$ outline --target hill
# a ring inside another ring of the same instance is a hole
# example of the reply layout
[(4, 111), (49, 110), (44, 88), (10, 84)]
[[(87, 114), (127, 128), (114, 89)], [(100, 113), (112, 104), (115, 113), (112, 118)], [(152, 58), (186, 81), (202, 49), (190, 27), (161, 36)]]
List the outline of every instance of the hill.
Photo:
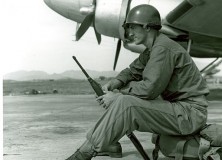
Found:
[[(51, 79), (55, 80), (64, 79), (86, 79), (85, 75), (79, 70), (71, 70), (56, 74), (58, 73), (50, 74), (49, 74), (43, 71), (18, 71), (10, 73), (7, 74), (3, 76), (3, 79), (6, 80), (26, 81), (33, 80), (46, 80)], [(109, 77), (115, 77), (118, 73), (119, 72), (113, 71), (102, 71), (102, 72), (90, 70), (86, 70), (89, 75), (93, 78), (99, 78), (100, 76)]]

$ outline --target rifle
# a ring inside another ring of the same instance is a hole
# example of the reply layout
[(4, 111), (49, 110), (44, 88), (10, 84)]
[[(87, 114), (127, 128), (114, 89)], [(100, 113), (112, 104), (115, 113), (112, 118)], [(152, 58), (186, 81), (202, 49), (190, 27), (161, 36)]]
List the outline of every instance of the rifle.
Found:
[[(78, 65), (87, 78), (87, 79), (89, 82), (91, 86), (95, 92), (97, 96), (101, 96), (105, 94), (102, 89), (101, 85), (91, 78), (85, 70), (78, 61), (76, 57), (74, 56), (72, 56), (72, 57)], [(145, 160), (150, 160), (150, 159), (143, 148), (143, 147), (133, 132), (132, 132), (128, 134), (127, 135), (127, 136), (131, 141), (134, 145), (138, 151), (144, 159)]]

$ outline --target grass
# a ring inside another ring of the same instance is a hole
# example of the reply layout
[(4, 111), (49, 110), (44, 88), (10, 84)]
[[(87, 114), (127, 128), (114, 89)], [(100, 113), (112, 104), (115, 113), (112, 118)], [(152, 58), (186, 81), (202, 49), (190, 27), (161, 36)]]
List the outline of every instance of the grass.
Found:
[[(4, 96), (9, 95), (21, 95), (34, 93), (31, 91), (38, 91), (38, 93), (45, 94), (53, 94), (53, 92), (57, 91), (59, 95), (60, 94), (70, 95), (85, 94), (94, 94), (94, 92), (91, 87), (88, 81), (86, 80), (85, 80), (66, 79), (62, 80), (47, 80), (27, 81), (16, 81), (4, 80), (3, 83), (3, 94)], [(97, 82), (101, 84), (101, 85), (105, 84), (108, 80), (97, 80)]]
[[(18, 81), (4, 80), (3, 83), (3, 94), (4, 96), (11, 95), (19, 95), (30, 94), (34, 94), (34, 91), (38, 91), (38, 93), (43, 94), (53, 94), (54, 92), (58, 94), (69, 95), (76, 95), (81, 94), (79, 95), (90, 94), (94, 94), (94, 92), (89, 83), (87, 80), (66, 79), (62, 79), (64, 80), (45, 80), (25, 81)], [(211, 88), (210, 93), (207, 97), (208, 100), (222, 100), (222, 88)], [(108, 82), (109, 79), (110, 81), (110, 78), (106, 78), (105, 80), (96, 79), (96, 80), (99, 84), (103, 85)]]
[(208, 100), (222, 100), (222, 89), (220, 88), (216, 89), (212, 89), (211, 88), (210, 93), (207, 97)]

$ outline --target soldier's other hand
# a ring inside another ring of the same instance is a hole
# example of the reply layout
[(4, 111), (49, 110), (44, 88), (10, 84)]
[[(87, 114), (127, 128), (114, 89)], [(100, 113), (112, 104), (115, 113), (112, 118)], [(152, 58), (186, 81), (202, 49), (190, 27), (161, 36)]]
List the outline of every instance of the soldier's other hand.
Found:
[(122, 86), (122, 82), (121, 81), (117, 79), (114, 79), (108, 82), (102, 87), (103, 91), (113, 91), (113, 90), (117, 89)]
[(96, 99), (103, 108), (108, 109), (111, 104), (116, 100), (119, 95), (121, 95), (121, 93), (119, 93), (116, 89), (115, 92), (107, 91), (105, 95), (100, 96)]
[(108, 82), (103, 86), (102, 85), (102, 89), (104, 92), (109, 91), (110, 91), (111, 86), (111, 82), (110, 81)]

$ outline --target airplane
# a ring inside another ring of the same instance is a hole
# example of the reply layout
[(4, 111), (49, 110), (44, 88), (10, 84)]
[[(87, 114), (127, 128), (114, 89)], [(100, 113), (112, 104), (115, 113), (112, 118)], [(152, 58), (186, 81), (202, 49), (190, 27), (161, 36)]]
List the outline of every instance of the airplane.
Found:
[[(115, 69), (122, 44), (127, 49), (133, 52), (139, 53), (144, 52), (145, 46), (141, 45), (137, 46), (124, 40), (125, 31), (122, 26), (125, 22), (126, 16), (130, 9), (141, 4), (150, 4), (157, 8), (161, 12), (162, 25), (161, 32), (179, 43), (186, 48), (189, 53), (192, 57), (205, 58), (217, 58), (222, 57), (222, 10), (221, 12), (222, 4), (222, 0), (212, 0), (214, 1), (206, 0), (115, 0), (111, 1), (103, 0), (44, 0), (48, 7), (63, 16), (73, 21), (77, 22), (76, 33), (76, 41), (80, 40), (89, 27), (93, 27), (99, 45), (101, 41), (101, 35), (117, 38), (118, 39), (114, 64), (113, 69)], [(161, 4), (163, 8), (160, 8)]]
[[(117, 38), (118, 39), (114, 64), (113, 69), (115, 69), (122, 44), (122, 41), (125, 48), (133, 52), (140, 53), (144, 52), (145, 46), (141, 45), (138, 46), (125, 40), (125, 31), (122, 26), (130, 9), (141, 4), (149, 4), (154, 6), (160, 11), (162, 22), (161, 32), (182, 45), (192, 57), (207, 58), (216, 58), (216, 60), (209, 64), (203, 71), (206, 74), (213, 72), (214, 64), (222, 55), (222, 10), (221, 12), (222, 4), (222, 0), (148, 0), (44, 0), (45, 3), (53, 10), (63, 16), (73, 21), (77, 22), (76, 35), (76, 41), (80, 40), (81, 38), (90, 27), (93, 27), (99, 45), (101, 42), (101, 35)], [(134, 139), (129, 137), (137, 149), (145, 160), (149, 160), (149, 158), (132, 132)], [(162, 9), (158, 7), (162, 5)]]
[(207, 66), (201, 70), (201, 73), (203, 77), (211, 77), (215, 74), (221, 71), (220, 70), (220, 69), (215, 68), (220, 65), (222, 63), (222, 59), (220, 60), (216, 63), (214, 62), (216, 61), (211, 62), (213, 63)]

